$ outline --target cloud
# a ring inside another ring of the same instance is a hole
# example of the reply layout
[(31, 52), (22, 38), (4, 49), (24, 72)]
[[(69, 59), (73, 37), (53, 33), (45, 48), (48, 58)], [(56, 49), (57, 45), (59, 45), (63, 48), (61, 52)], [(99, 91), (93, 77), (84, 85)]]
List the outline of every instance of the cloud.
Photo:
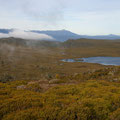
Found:
[[(2, 12), (6, 14), (8, 13), (8, 9), (10, 13), (11, 12), (13, 16), (21, 16), (25, 19), (29, 20), (30, 21), (41, 21), (44, 23), (41, 25), (46, 26), (44, 25), (50, 26), (57, 25), (58, 22), (63, 20), (64, 16), (64, 10), (66, 5), (66, 1), (68, 0), (49, 0), (51, 1), (47, 0), (11, 0), (13, 1), (7, 0), (7, 2), (2, 0), (0, 0), (0, 2), (2, 5), (0, 9), (1, 10), (2, 8)], [(9, 14), (8, 16), (10, 16)]]
[(41, 22), (42, 21), (49, 23), (54, 23), (62, 19), (63, 19), (63, 17), (64, 11), (63, 11), (65, 7), (65, 0), (50, 0), (52, 1), (47, 0), (41, 1), (43, 0), (27, 0), (21, 4), (22, 10), (27, 16), (37, 20), (38, 18)]
[(54, 38), (45, 34), (41, 34), (32, 32), (26, 31), (15, 29), (13, 30), (7, 34), (1, 33), (0, 34), (0, 38), (5, 38), (12, 37), (25, 39), (32, 40), (54, 40)]

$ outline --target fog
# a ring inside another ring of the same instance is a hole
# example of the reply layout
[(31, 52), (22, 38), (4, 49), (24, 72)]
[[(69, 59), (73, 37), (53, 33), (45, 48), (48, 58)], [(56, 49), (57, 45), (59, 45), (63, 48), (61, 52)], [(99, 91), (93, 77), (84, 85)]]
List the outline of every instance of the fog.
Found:
[(21, 30), (15, 29), (12, 30), (12, 31), (7, 34), (1, 33), (0, 34), (0, 38), (5, 38), (12, 37), (25, 39), (34, 40), (54, 40), (54, 38), (45, 34), (41, 34), (28, 31)]

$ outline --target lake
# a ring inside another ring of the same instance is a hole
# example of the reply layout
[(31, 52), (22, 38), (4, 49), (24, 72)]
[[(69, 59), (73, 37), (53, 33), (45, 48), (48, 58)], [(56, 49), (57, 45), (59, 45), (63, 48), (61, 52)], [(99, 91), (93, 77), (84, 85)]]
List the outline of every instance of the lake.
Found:
[(96, 63), (104, 65), (112, 65), (119, 66), (120, 64), (120, 57), (90, 57), (86, 58), (82, 58), (68, 59), (64, 59), (61, 61), (66, 62), (81, 62), (92, 63)]

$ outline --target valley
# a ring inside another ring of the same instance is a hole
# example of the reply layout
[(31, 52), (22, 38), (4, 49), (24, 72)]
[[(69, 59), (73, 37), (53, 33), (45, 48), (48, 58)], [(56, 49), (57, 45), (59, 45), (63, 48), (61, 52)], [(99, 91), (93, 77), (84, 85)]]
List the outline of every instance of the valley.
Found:
[[(120, 66), (108, 65), (103, 65), (95, 63), (77, 62), (64, 62), (60, 60), (65, 59), (74, 59), (88, 57), (106, 56), (107, 57), (120, 57), (120, 50), (119, 48), (120, 44), (120, 40), (99, 40), (85, 39), (69, 40), (64, 42), (44, 41), (31, 41), (22, 39), (14, 38), (5, 38), (0, 40), (0, 118), (3, 120), (24, 120), (22, 119), (31, 120), (72, 120), (76, 119), (81, 120), (104, 120), (108, 119), (110, 120), (114, 120), (119, 112), (119, 105), (120, 79)], [(50, 113), (56, 111), (52, 115)]]

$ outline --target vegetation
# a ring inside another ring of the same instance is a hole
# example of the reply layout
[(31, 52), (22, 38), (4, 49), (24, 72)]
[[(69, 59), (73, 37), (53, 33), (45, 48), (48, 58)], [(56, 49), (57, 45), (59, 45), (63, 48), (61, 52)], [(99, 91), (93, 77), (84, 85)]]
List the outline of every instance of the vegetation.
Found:
[(119, 120), (120, 118), (119, 113), (120, 115), (120, 83), (117, 83), (102, 81), (91, 80), (77, 85), (67, 85), (57, 86), (53, 88), (50, 89), (44, 93), (39, 92), (41, 91), (35, 91), (31, 86), (31, 89), (17, 89), (18, 84), (19, 85), (25, 85), (28, 83), (25, 81), (17, 81), (5, 83), (0, 83), (0, 119), (3, 120), (69, 120), (67, 119), (72, 120), (76, 119), (81, 120)]
[(120, 48), (119, 50), (120, 42), (118, 41), (92, 40), (82, 39), (74, 41), (73, 40), (69, 40), (63, 43), (57, 43), (44, 41), (38, 42), (30, 42), (20, 39), (11, 38), (0, 40), (0, 104), (0, 120), (120, 120), (120, 66), (106, 66), (98, 64), (82, 63), (77, 62), (75, 63), (65, 63), (59, 60), (69, 58), (76, 58), (96, 56), (120, 56)]

